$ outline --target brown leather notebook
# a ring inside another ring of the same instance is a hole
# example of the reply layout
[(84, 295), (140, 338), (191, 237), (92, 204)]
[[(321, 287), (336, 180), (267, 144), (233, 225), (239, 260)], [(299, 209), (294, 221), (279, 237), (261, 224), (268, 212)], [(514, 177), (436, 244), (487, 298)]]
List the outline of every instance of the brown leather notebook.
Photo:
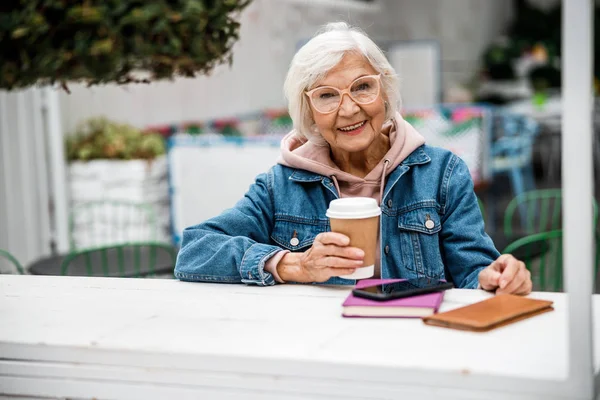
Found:
[(483, 332), (553, 310), (551, 301), (532, 299), (510, 294), (500, 294), (488, 299), (473, 304), (449, 311), (422, 318), (425, 324), (463, 330)]

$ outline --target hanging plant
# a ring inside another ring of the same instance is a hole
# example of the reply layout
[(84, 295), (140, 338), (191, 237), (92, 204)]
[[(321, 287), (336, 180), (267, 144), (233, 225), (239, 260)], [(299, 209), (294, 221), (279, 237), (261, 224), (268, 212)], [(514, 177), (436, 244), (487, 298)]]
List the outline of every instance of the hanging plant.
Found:
[(232, 61), (231, 49), (239, 35), (238, 14), (251, 0), (157, 0), (151, 1), (129, 0), (86, 0), (82, 1), (56, 0), (2, 0), (0, 7), (0, 89), (11, 89), (27, 87), (32, 85), (60, 83), (65, 87), (68, 82), (84, 82), (90, 85), (109, 83), (123, 84), (173, 78), (177, 76), (193, 77), (199, 74), (207, 74), (217, 65)]

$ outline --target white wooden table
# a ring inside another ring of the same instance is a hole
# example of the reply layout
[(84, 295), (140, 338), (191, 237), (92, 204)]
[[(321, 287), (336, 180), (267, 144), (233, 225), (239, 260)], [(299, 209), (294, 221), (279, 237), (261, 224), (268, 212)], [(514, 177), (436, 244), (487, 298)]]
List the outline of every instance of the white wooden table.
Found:
[[(173, 280), (161, 280), (28, 276), (6, 276), (0, 276), (0, 393), (8, 396), (115, 399), (193, 398), (220, 399), (414, 399), (442, 398), (447, 399), (557, 399), (570, 397), (560, 383), (568, 375), (566, 311), (566, 299), (563, 294), (535, 293), (531, 297), (554, 300), (555, 311), (486, 333), (472, 333), (427, 326), (417, 319), (345, 319), (341, 317), (341, 304), (350, 288), (303, 285), (280, 285), (266, 288), (237, 285), (186, 283)], [(475, 290), (451, 290), (446, 293), (443, 311), (484, 299), (490, 294)], [(595, 296), (594, 320), (600, 324), (600, 296)], [(600, 360), (600, 346), (595, 347), (595, 368)]]

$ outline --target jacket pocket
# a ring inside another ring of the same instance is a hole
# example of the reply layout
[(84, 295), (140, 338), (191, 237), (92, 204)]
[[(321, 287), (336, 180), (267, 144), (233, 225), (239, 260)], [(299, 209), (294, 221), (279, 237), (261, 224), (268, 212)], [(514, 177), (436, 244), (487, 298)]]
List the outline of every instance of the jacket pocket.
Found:
[(409, 211), (398, 216), (398, 227), (400, 231), (400, 235), (402, 254), (402, 261), (406, 269), (415, 272), (418, 277), (424, 275), (429, 277), (440, 278), (444, 278), (444, 267), (440, 250), (439, 233), (442, 228), (440, 218), (435, 208), (428, 207)]
[(320, 233), (329, 231), (329, 220), (315, 218), (315, 219), (285, 215), (276, 215), (273, 230), (270, 238), (278, 245), (285, 249), (292, 251), (301, 251), (309, 248), (312, 244), (316, 236)]

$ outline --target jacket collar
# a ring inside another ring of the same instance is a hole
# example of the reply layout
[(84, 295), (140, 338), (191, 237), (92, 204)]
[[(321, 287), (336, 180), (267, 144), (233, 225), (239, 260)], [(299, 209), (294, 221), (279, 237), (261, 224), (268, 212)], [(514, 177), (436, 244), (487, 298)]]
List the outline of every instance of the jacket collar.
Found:
[(294, 169), (294, 171), (289, 178), (289, 179), (293, 181), (302, 183), (307, 182), (315, 182), (323, 180), (323, 176), (315, 173), (304, 170), (298, 169)]
[(410, 166), (430, 163), (431, 159), (425, 150), (425, 145), (422, 145), (416, 149), (404, 160), (399, 164), (402, 165)]
[[(425, 150), (425, 146), (423, 145), (414, 151), (404, 160), (399, 165), (409, 166), (418, 165), (429, 163), (431, 159)], [(302, 183), (305, 182), (317, 182), (322, 180), (323, 176), (315, 173), (304, 170), (299, 169), (295, 169), (293, 173), (290, 175), (289, 179), (293, 181)]]

